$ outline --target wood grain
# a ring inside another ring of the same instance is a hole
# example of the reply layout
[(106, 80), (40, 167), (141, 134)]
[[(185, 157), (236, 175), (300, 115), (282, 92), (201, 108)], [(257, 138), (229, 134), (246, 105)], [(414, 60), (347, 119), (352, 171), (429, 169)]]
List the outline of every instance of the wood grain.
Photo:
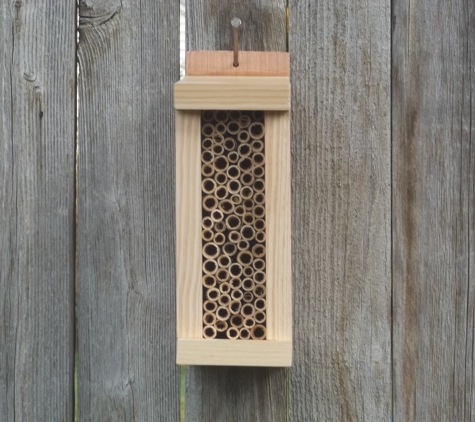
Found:
[(162, 421), (176, 421), (179, 417), (179, 369), (175, 364), (175, 287), (174, 248), (175, 244), (174, 137), (173, 83), (179, 78), (179, 41), (178, 36), (179, 2), (144, 0), (139, 3), (128, 0), (82, 0), (80, 4), (79, 79), (79, 161), (78, 234), (79, 408), (79, 420)]
[(475, 7), (474, 2), (454, 1), (414, 2), (399, 0), (394, 3), (392, 87), (393, 100), (393, 288), (394, 420), (417, 421), (447, 420), (472, 421), (475, 415), (473, 344), (474, 340), (475, 258), (475, 154), (474, 135), (475, 109), (474, 105)]
[(73, 419), (74, 406), (73, 389), (74, 363), (74, 266), (75, 82), (76, 69), (75, 50), (76, 7), (74, 2), (19, 2), (0, 2), (0, 274), (0, 420), (5, 421), (69, 421)]
[(186, 76), (290, 76), (290, 58), (288, 53), (284, 52), (265, 52), (243, 51), (239, 51), (239, 66), (233, 66), (233, 51), (190, 51), (186, 53)]
[(290, 3), (290, 39), (292, 94), (292, 217), (294, 340), (294, 364), (290, 374), (290, 421), (379, 421), (391, 419), (391, 333), (390, 183), (390, 3), (374, 0), (359, 2), (345, 0), (305, 1)]
[[(186, 367), (186, 419), (195, 422), (225, 420), (231, 422), (264, 421), (281, 422), (286, 420), (286, 369), (207, 367)], [(187, 50), (230, 50), (232, 45), (231, 17), (237, 16), (243, 20), (243, 27), (240, 37), (240, 50), (286, 51), (285, 14), (285, 0), (269, 0), (258, 5), (251, 1), (236, 2), (212, 0), (197, 0), (187, 4)]]

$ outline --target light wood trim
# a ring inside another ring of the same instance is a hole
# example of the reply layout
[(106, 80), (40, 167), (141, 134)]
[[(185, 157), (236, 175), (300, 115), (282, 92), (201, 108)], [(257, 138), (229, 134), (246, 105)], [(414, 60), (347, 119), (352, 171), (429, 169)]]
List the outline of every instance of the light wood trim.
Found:
[(184, 365), (245, 366), (274, 367), (287, 367), (291, 366), (292, 360), (292, 345), (291, 341), (225, 340), (189, 339), (179, 338), (177, 341), (177, 364)]
[(290, 76), (290, 62), (289, 53), (283, 52), (269, 52), (239, 51), (239, 66), (233, 67), (233, 51), (191, 51), (186, 53), (186, 76)]
[(176, 257), (177, 291), (177, 336), (190, 338), (202, 336), (202, 300), (201, 267), (202, 262), (201, 247), (201, 166), (200, 151), (201, 147), (200, 126), (200, 111), (176, 111), (176, 223), (177, 227), (176, 240), (177, 253)]
[(265, 181), (266, 185), (266, 209), (267, 291), (267, 338), (271, 340), (292, 341), (291, 256), (291, 189), (290, 182), (291, 178), (290, 167), (290, 112), (266, 112), (265, 119), (266, 130), (265, 141), (266, 171)]
[(290, 110), (290, 77), (212, 76), (187, 76), (182, 80), (176, 83), (174, 92), (176, 109), (191, 110), (267, 110)]

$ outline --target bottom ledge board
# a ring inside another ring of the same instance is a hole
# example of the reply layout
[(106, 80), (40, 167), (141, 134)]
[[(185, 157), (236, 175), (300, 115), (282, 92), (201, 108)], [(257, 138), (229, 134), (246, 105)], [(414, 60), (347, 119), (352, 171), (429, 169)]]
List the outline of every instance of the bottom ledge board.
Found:
[(237, 366), (280, 367), (288, 367), (292, 365), (292, 341), (256, 340), (224, 340), (202, 339), (185, 339), (181, 338), (177, 340), (177, 364), (182, 365)]

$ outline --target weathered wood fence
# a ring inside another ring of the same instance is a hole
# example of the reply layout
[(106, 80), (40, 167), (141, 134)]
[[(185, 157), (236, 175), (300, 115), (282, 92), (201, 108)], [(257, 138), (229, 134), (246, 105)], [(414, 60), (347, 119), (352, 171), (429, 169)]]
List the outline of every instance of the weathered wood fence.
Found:
[[(187, 7), (187, 49), (231, 49), (230, 19), (235, 15), (243, 19), (242, 50), (290, 50), (292, 74), (292, 169), (294, 366), (290, 369), (186, 367), (185, 407), (187, 421), (475, 421), (474, 355), (475, 279), (475, 1), (291, 0), (271, 0), (189, 0)], [(179, 1), (162, 0), (80, 0), (78, 13), (75, 1), (1, 0), (0, 13), (0, 421), (73, 421), (75, 404), (74, 385), (75, 349), (78, 353), (78, 404), (80, 421), (178, 421), (180, 417), (180, 370), (174, 363), (175, 344), (174, 247), (174, 117), (171, 88), (179, 76)]]

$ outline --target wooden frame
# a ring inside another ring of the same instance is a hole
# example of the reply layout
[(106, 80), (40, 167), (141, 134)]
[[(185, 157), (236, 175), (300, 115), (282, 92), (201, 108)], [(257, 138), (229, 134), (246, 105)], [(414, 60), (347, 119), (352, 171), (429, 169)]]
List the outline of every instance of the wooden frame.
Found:
[[(176, 199), (177, 233), (177, 364), (191, 365), (287, 366), (291, 366), (292, 354), (291, 276), (290, 199), (290, 91), (289, 76), (272, 76), (272, 69), (261, 68), (261, 76), (189, 76), (175, 85), (176, 130)], [(201, 225), (202, 209), (201, 186), (201, 110), (218, 109), (261, 109), (265, 110), (266, 128), (266, 169), (265, 188), (266, 192), (267, 298), (267, 340), (211, 340), (202, 338), (202, 248)], [(194, 52), (194, 63), (201, 63), (197, 54), (202, 54), (208, 61), (213, 53), (218, 55), (224, 52)], [(204, 98), (197, 96), (197, 92), (210, 92), (208, 87), (220, 85), (220, 89)], [(256, 85), (256, 77), (259, 81), (261, 91), (247, 91), (248, 87)], [(280, 53), (281, 60), (288, 61), (287, 53)], [(225, 83), (216, 82), (223, 78), (227, 79)], [(272, 96), (276, 91), (280, 92), (279, 96)], [(187, 73), (193, 71), (187, 67)], [(264, 55), (271, 53), (257, 53)], [(225, 74), (226, 69), (220, 71)]]

